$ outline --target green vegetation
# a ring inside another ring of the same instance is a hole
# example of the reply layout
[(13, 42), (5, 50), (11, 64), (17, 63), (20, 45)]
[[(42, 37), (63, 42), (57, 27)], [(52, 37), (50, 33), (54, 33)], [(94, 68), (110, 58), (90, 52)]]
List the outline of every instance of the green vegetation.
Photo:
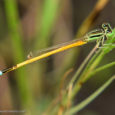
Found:
[[(5, 102), (5, 107), (12, 110), (25, 110), (24, 115), (39, 115), (72, 115), (82, 110), (98, 96), (115, 80), (114, 72), (115, 60), (111, 58), (114, 57), (114, 53), (112, 54), (114, 51), (115, 45), (113, 45), (115, 42), (115, 29), (112, 29), (112, 36), (107, 36), (108, 38), (104, 44), (109, 44), (98, 48), (98, 44), (97, 42), (93, 49), (90, 43), (86, 45), (87, 46), (76, 48), (71, 49), (67, 52), (61, 53), (54, 56), (48, 57), (48, 59), (44, 59), (21, 68), (2, 76), (0, 80), (2, 81), (3, 77), (7, 75), (9, 81), (5, 83), (0, 81), (1, 85), (7, 89), (5, 89), (9, 98), (8, 99), (8, 107), (6, 107), (7, 103), (7, 100), (4, 95), (4, 89), (0, 89), (1, 99), (1, 107)], [(70, 13), (70, 17), (68, 12), (73, 12), (67, 6), (71, 4), (64, 4), (67, 2), (56, 0), (45, 0), (40, 2), (31, 1), (31, 8), (26, 2), (15, 0), (3, 0), (4, 7), (3, 9), (5, 13), (4, 17), (0, 14), (0, 19), (6, 20), (6, 27), (5, 34), (1, 40), (0, 47), (1, 51), (0, 60), (1, 68), (3, 68), (11, 66), (21, 62), (27, 59), (27, 55), (30, 51), (34, 50), (34, 51), (51, 46), (62, 39), (63, 42), (65, 40), (62, 38), (73, 38), (73, 31), (71, 26), (74, 25), (71, 15), (74, 14)], [(97, 25), (96, 19), (98, 18), (99, 14), (104, 8), (108, 2), (105, 0), (98, 0), (90, 14), (86, 17), (74, 36), (80, 37), (82, 36)], [(87, 84), (92, 86), (91, 90), (94, 88), (98, 89), (91, 94), (78, 104), (74, 103), (77, 99), (78, 94), (81, 93), (82, 89), (88, 89), (87, 87), (83, 87)], [(32, 27), (34, 24), (34, 32), (28, 37), (23, 27), (32, 31), (29, 27), (30, 26), (26, 27), (26, 20)], [(24, 6), (25, 10), (26, 8), (25, 15), (21, 17), (20, 13)], [(30, 21), (33, 15), (32, 11), (35, 11), (35, 22)], [(72, 23), (69, 26), (65, 20)], [(32, 9), (33, 8), (30, 14), (28, 12)], [(2, 12), (0, 5), (0, 13)], [(4, 26), (0, 22), (0, 26)], [(20, 4), (24, 4), (20, 7), (19, 6)], [(64, 5), (67, 7), (68, 8), (64, 8)], [(67, 19), (66, 19), (66, 12), (67, 13)], [(107, 61), (111, 59), (113, 61)], [(29, 15), (27, 19), (26, 16), (28, 15)], [(4, 78), (6, 81), (6, 77)]]

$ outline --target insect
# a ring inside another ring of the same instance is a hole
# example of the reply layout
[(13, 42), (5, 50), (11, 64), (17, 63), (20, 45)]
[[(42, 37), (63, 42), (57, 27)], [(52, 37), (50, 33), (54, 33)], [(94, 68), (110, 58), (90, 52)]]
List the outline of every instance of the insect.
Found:
[(18, 64), (14, 66), (13, 66), (10, 68), (5, 69), (0, 71), (0, 76), (4, 74), (19, 68), (23, 66), (36, 61), (47, 57), (52, 55), (63, 51), (74, 47), (81, 46), (90, 42), (92, 42), (97, 41), (99, 44), (99, 46), (103, 45), (105, 40), (107, 40), (108, 37), (107, 36), (112, 34), (112, 29), (110, 25), (111, 24), (105, 23), (103, 23), (102, 26), (102, 28), (96, 29), (88, 33), (82, 37), (82, 38), (70, 41), (69, 42), (60, 44), (47, 49), (45, 50), (48, 51), (44, 53), (35, 57), (33, 57)]

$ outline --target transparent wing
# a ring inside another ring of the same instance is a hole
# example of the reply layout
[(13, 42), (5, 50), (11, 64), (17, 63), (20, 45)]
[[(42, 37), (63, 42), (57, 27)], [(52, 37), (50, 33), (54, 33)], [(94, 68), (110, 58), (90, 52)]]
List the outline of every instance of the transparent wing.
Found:
[(86, 37), (84, 37), (70, 41), (59, 44), (51, 47), (42, 49), (35, 52), (30, 52), (27, 56), (28, 59), (41, 54), (46, 52), (54, 50), (58, 48), (60, 48), (67, 45), (72, 44), (74, 43), (82, 40), (82, 41), (85, 40)]

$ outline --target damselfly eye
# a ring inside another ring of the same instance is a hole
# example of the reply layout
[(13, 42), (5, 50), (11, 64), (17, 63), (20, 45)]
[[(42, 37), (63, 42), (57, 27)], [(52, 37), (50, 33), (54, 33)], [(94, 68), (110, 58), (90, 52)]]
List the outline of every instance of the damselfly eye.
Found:
[(112, 33), (112, 29), (109, 23), (104, 23), (103, 22), (102, 27), (106, 34), (107, 33)]
[(109, 26), (109, 23), (103, 23), (102, 26), (104, 28)]
[(103, 27), (106, 27), (105, 23), (104, 25), (103, 23)]

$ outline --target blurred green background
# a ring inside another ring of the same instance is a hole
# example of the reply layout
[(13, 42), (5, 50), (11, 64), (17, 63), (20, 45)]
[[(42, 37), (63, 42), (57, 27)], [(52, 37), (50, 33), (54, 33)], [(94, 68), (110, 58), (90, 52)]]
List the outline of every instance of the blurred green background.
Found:
[[(27, 59), (28, 54), (31, 52), (35, 52), (35, 56), (40, 49), (45, 48), (71, 40), (75, 38), (75, 36), (82, 36), (86, 31), (79, 34), (80, 28), (83, 23), (88, 17), (94, 9), (95, 6), (98, 0), (1, 0), (0, 3), (0, 68), (1, 70), (12, 66)], [(36, 62), (25, 66), (17, 70), (11, 72), (0, 77), (0, 110), (25, 110), (25, 113), (17, 113), (20, 114), (28, 114), (26, 115), (35, 114), (40, 114), (46, 110), (53, 99), (58, 95), (60, 87), (60, 83), (66, 71), (72, 68), (74, 69), (69, 76), (70, 80), (73, 74), (79, 67), (82, 62), (88, 54), (93, 47), (95, 43), (93, 43), (78, 48), (74, 48), (49, 57), (45, 59)], [(115, 115), (115, 98), (114, 84), (112, 84), (105, 92), (95, 100), (84, 109), (79, 112), (79, 115)], [(94, 91), (110, 77), (115, 74), (115, 66), (105, 70), (98, 73), (85, 84), (79, 94), (75, 99), (76, 104), (84, 99)], [(97, 10), (98, 13), (91, 20), (87, 31), (97, 28), (104, 22), (109, 22), (114, 29), (115, 23), (114, 18), (115, 4), (115, 0), (109, 0), (100, 11)], [(113, 50), (104, 58), (100, 64), (101, 65), (111, 62), (115, 60), (115, 50)], [(7, 113), (0, 113), (2, 115), (7, 115)], [(84, 29), (86, 25), (88, 24), (84, 24)], [(11, 114), (16, 114), (15, 112)]]

